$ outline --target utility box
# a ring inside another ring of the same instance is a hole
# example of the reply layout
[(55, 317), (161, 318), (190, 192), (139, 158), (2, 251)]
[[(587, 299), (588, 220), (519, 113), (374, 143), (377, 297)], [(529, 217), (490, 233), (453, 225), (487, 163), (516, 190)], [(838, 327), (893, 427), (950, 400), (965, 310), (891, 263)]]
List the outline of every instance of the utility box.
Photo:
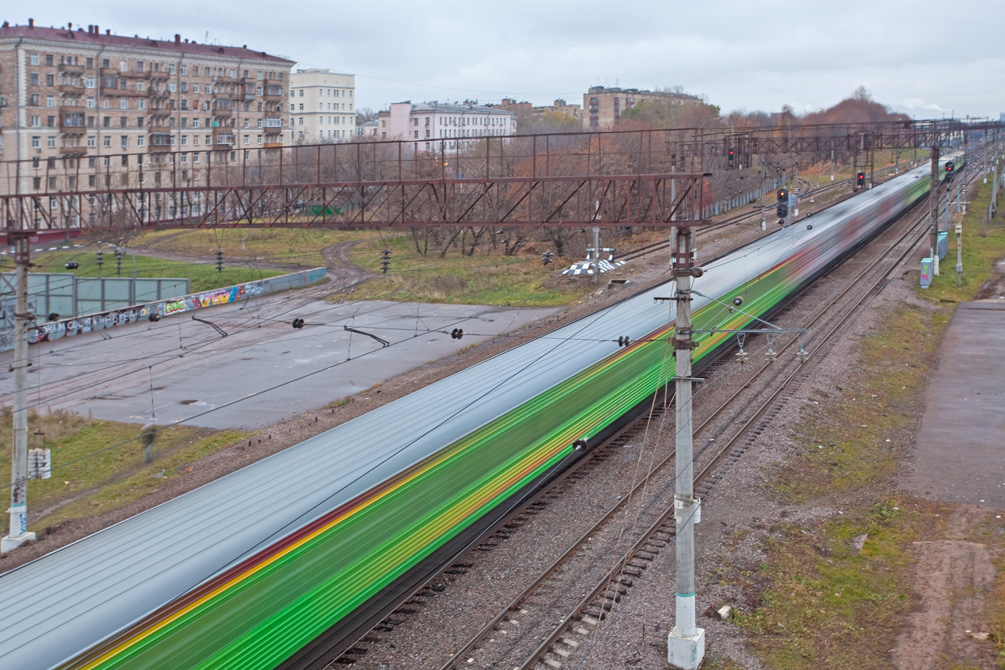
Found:
[(940, 260), (944, 259), (948, 254), (948, 232), (944, 231), (938, 233), (937, 242), (937, 252)]
[(921, 288), (926, 289), (931, 286), (934, 269), (934, 262), (932, 258), (926, 257), (921, 260), (921, 277), (920, 282)]

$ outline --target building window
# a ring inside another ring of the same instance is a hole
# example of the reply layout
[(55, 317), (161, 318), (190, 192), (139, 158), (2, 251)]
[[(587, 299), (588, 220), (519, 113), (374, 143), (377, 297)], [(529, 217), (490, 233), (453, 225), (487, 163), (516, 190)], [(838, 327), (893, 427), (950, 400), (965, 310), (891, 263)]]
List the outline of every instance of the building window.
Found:
[(56, 146), (56, 138), (55, 136), (51, 136), (47, 138), (47, 144), (48, 148), (55, 148)]
[(197, 118), (193, 118), (192, 121), (192, 128), (196, 128), (196, 129), (200, 127), (200, 120)]
[(170, 81), (168, 86), (169, 90), (172, 94), (176, 92), (176, 84), (174, 81)]
[(32, 115), (31, 120), (31, 127), (41, 127), (40, 116), (38, 115)]
[(176, 68), (175, 64), (169, 64), (169, 74), (171, 75), (175, 75), (176, 73)]
[(54, 75), (52, 74), (47, 74), (46, 77), (46, 85), (51, 87), (55, 85)]
[(35, 53), (31, 53), (29, 58), (30, 62), (31, 65), (35, 65), (36, 66), (40, 64), (40, 61), (39, 54)]
[(257, 135), (257, 144), (262, 144), (262, 135)]
[(129, 140), (128, 136), (124, 135), (120, 136), (121, 147), (124, 149), (128, 149), (129, 144), (128, 140)]
[(55, 100), (54, 96), (50, 95), (46, 97), (46, 106), (49, 107), (55, 107)]
[(95, 107), (95, 99), (90, 97), (86, 99), (86, 107), (89, 109), (94, 109)]
[(145, 139), (142, 135), (138, 137), (137, 138), (137, 146), (140, 147), (144, 147), (145, 145)]
[(120, 98), (120, 108), (123, 109), (128, 109), (128, 102), (127, 98)]
[(40, 136), (32, 136), (31, 140), (31, 144), (32, 148), (39, 149), (41, 148), (41, 143)]
[(302, 88), (299, 92), (299, 97), (304, 97), (304, 92)]
[(87, 146), (90, 148), (95, 148), (96, 146), (96, 141), (94, 136), (88, 136), (87, 139)]
[(245, 134), (243, 138), (245, 146), (246, 144), (247, 146), (250, 142), (250, 136), (247, 134)]
[(187, 76), (187, 65), (182, 64), (184, 65), (180, 65), (180, 75), (183, 76)]
[(146, 109), (145, 108), (145, 100), (141, 99), (140, 98), (137, 102), (137, 109), (142, 110)]
[(51, 54), (46, 54), (45, 59), (47, 67), (48, 66), (53, 66), (54, 64), (54, 56)]

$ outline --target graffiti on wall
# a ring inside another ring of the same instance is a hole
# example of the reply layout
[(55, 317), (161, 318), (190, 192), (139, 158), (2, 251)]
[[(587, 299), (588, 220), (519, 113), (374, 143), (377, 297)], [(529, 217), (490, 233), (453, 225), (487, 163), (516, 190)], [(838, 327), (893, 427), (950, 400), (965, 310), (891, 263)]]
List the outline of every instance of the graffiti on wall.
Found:
[[(161, 317), (194, 311), (315, 283), (326, 278), (326, 268), (318, 268), (310, 270), (184, 296), (169, 300), (153, 302), (87, 316), (51, 322), (30, 328), (28, 332), (29, 345), (92, 332), (145, 319), (156, 320)], [(13, 349), (13, 331), (0, 333), (0, 351)]]

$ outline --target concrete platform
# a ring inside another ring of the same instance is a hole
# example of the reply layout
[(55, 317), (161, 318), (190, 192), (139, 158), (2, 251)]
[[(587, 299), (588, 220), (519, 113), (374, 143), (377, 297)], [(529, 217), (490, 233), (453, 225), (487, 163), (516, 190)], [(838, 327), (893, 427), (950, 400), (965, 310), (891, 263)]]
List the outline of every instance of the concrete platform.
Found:
[(926, 408), (917, 443), (914, 472), (903, 485), (912, 493), (934, 500), (976, 504), (1005, 509), (1005, 300), (961, 303), (957, 308), (940, 349), (938, 366), (926, 391)]

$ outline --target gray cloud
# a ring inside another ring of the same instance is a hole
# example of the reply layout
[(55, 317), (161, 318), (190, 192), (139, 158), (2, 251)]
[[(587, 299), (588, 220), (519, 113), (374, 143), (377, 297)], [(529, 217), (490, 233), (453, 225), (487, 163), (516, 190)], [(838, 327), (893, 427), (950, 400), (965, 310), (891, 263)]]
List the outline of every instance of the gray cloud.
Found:
[[(877, 100), (922, 119), (947, 113), (996, 116), (1005, 110), (1005, 58), (997, 47), (1001, 0), (846, 3), (811, 3), (786, 0), (687, 2), (680, 0), (636, 0), (630, 3), (589, 0), (443, 0), (425, 3), (391, 0), (375, 3), (335, 3), (313, 0), (290, 3), (253, 3), (225, 0), (210, 3), (181, 0), (161, 8), (118, 0), (96, 0), (83, 10), (78, 2), (51, 0), (29, 14), (41, 25), (98, 24), (117, 33), (171, 39), (176, 32), (195, 40), (235, 44), (289, 57), (305, 67), (324, 67), (357, 74), (358, 104), (380, 109), (392, 101), (477, 98), (485, 102), (507, 95), (541, 104), (560, 96), (576, 102), (589, 86), (598, 84), (646, 87), (681, 85), (725, 109), (777, 111), (784, 103), (804, 112), (831, 106), (863, 84)], [(28, 15), (6, 18), (14, 23), (26, 23)]]

